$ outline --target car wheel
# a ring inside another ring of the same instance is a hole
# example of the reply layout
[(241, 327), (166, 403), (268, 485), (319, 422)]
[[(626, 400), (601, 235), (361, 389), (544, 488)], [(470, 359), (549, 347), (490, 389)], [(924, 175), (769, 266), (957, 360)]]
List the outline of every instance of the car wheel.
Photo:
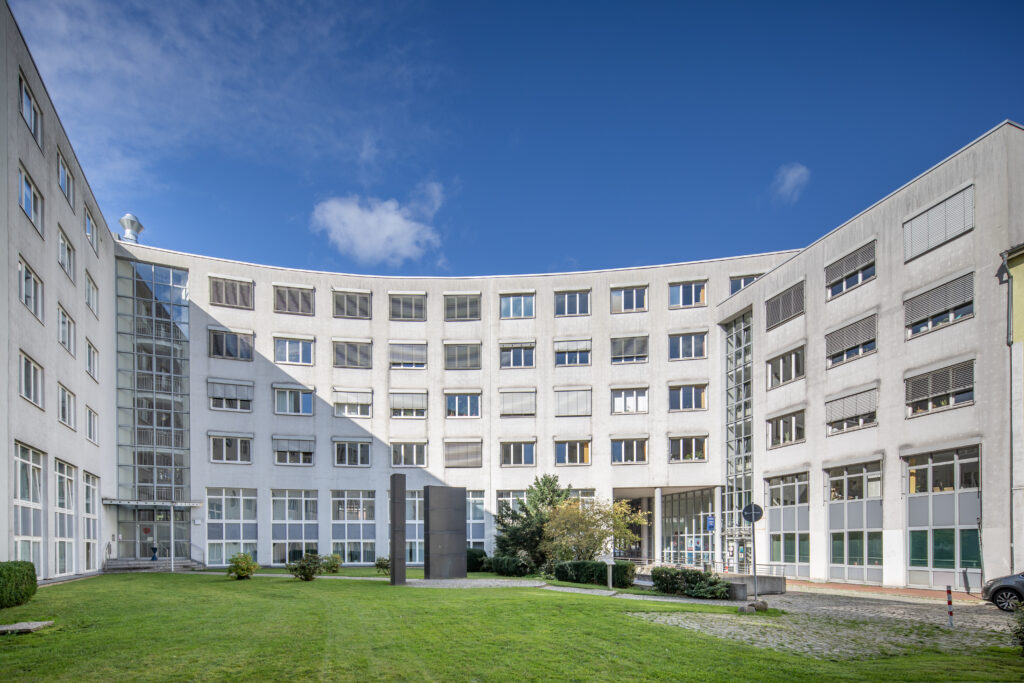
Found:
[(1021, 601), (1020, 595), (1014, 590), (1006, 588), (1002, 588), (997, 590), (991, 597), (992, 602), (1001, 610), (1011, 612), (1015, 610)]

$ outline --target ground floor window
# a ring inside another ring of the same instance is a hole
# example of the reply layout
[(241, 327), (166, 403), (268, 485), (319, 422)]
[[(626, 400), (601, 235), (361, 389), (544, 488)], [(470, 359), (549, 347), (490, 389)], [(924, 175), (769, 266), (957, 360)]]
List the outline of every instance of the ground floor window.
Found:
[(485, 545), (484, 500), (485, 492), (481, 490), (466, 490), (466, 514), (467, 548), (473, 548), (484, 549)]
[(273, 489), (271, 493), (272, 503), (272, 562), (276, 565), (299, 561), (306, 553), (318, 553), (318, 542), (319, 535), (317, 490)]
[(22, 444), (16, 444), (15, 451), (13, 511), (14, 553), (12, 559), (31, 562), (35, 565), (37, 575), (42, 576), (41, 554), (43, 530), (42, 493), (42, 468), (43, 454)]
[(423, 490), (418, 491), (407, 491), (406, 498), (406, 562), (412, 564), (420, 564), (424, 562), (424, 505)]
[(826, 471), (826, 477), (829, 484), (829, 495), (828, 510), (830, 579), (882, 583), (883, 542), (882, 533), (883, 515), (881, 462), (874, 462), (834, 468)]
[(273, 564), (282, 564), (298, 562), (305, 554), (318, 554), (318, 543), (314, 541), (308, 542), (295, 541), (293, 542), (274, 542), (272, 545), (272, 560)]
[(235, 554), (248, 552), (254, 560), (258, 561), (257, 554), (258, 529), (257, 516), (257, 489), (219, 488), (207, 488), (207, 565), (226, 565)]
[(808, 472), (787, 475), (766, 479), (769, 541), (769, 562), (775, 566), (775, 571), (786, 576), (798, 577), (810, 577), (809, 563), (810, 547)]
[(84, 504), (82, 522), (83, 553), (84, 559), (84, 571), (94, 571), (98, 569), (98, 541), (99, 537), (98, 522), (99, 488), (99, 479), (94, 475), (87, 473), (83, 473), (83, 500)]
[(808, 533), (777, 533), (770, 535), (770, 562), (775, 563), (809, 563), (809, 552), (810, 546)]
[(331, 503), (332, 513), (332, 527), (333, 553), (339, 555), (345, 563), (372, 563), (376, 560), (375, 545), (376, 532), (375, 517), (375, 492), (371, 490), (333, 490)]
[(714, 516), (714, 488), (664, 495), (662, 499), (662, 525), (661, 534), (664, 561), (670, 563), (697, 566), (713, 562), (715, 554), (715, 534), (713, 522), (708, 521)]

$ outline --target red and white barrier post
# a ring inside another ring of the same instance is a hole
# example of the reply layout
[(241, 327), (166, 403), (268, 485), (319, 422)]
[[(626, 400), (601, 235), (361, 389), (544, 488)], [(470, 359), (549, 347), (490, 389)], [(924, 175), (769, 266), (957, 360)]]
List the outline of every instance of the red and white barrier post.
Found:
[(947, 585), (946, 587), (947, 591), (947, 599), (948, 621), (948, 628), (954, 628), (953, 615), (952, 601), (951, 590), (951, 586)]

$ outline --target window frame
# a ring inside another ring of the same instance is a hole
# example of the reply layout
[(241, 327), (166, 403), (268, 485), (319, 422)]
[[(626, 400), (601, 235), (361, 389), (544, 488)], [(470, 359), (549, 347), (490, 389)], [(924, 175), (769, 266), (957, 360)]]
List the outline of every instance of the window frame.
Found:
[(86, 372), (94, 380), (98, 381), (99, 352), (88, 337), (86, 337)]
[[(252, 437), (220, 434), (210, 434), (208, 440), (208, 458), (211, 463), (220, 464), (243, 465), (251, 465), (253, 454)], [(228, 442), (234, 439), (235, 443), (233, 450), (236, 456), (233, 460), (228, 458)], [(220, 444), (221, 458), (216, 457), (218, 440)], [(243, 459), (243, 450), (245, 450), (246, 459)], [(248, 445), (243, 449), (243, 442)]]
[[(708, 435), (695, 435), (691, 436), (669, 436), (668, 463), (675, 464), (692, 462), (699, 463), (706, 463), (708, 459), (707, 441)], [(686, 444), (689, 443), (690, 457), (686, 456)], [(702, 455), (697, 458), (698, 448), (697, 450), (698, 440), (701, 446), (699, 451)], [(678, 457), (675, 455), (678, 451)]]
[[(332, 317), (338, 319), (347, 319), (372, 320), (372, 293), (352, 290), (342, 290), (336, 289), (332, 291)], [(352, 316), (348, 314), (349, 297), (353, 297), (356, 314)], [(366, 315), (359, 315), (363, 298), (365, 296), (366, 304)], [(342, 307), (346, 311), (339, 315), (339, 295), (345, 303)]]
[[(338, 440), (333, 442), (334, 446), (334, 467), (349, 468), (367, 468), (371, 467), (372, 445), (370, 441), (348, 440)], [(351, 462), (352, 458), (350, 451), (353, 446), (355, 447), (355, 463)], [(342, 450), (345, 450), (344, 457), (345, 462), (342, 462)]]
[[(754, 282), (763, 274), (756, 274), (752, 275), (730, 276), (729, 280), (730, 292), (730, 296), (734, 295)], [(734, 286), (738, 283), (738, 287)]]
[(57, 418), (59, 423), (75, 431), (77, 430), (76, 421), (77, 414), (76, 403), (76, 395), (60, 382), (57, 382)]
[(74, 319), (70, 316), (62, 305), (58, 302), (57, 322), (58, 342), (72, 357), (76, 357), (76, 325)]
[[(610, 339), (611, 349), (610, 363), (613, 365), (626, 365), (648, 363), (650, 356), (650, 350), (649, 335), (641, 335), (643, 336), (621, 337), (614, 337)], [(616, 342), (622, 342), (622, 352), (626, 350), (626, 342), (632, 339), (635, 348), (636, 340), (644, 340), (645, 353), (628, 355), (624, 353), (617, 355), (615, 353), (615, 348)]]
[[(707, 358), (707, 340), (708, 332), (699, 332), (681, 333), (669, 334), (669, 361), (675, 361), (698, 360)], [(685, 345), (684, 338), (690, 338), (689, 346), (692, 355), (683, 355)], [(700, 340), (701, 355), (696, 355), (698, 337)]]
[[(425, 322), (427, 319), (427, 294), (397, 294), (389, 293), (389, 320), (403, 322)], [(399, 308), (399, 316), (395, 316), (395, 310), (396, 300)], [(416, 315), (418, 306), (421, 306), (421, 315)], [(409, 315), (405, 315), (405, 308), (410, 307)]]
[[(445, 322), (462, 322), (477, 321), (481, 320), (482, 306), (482, 296), (478, 293), (470, 293), (462, 294), (455, 293), (443, 295), (444, 313), (444, 318)], [(473, 303), (475, 299), (475, 317), (473, 314)], [(460, 316), (460, 312), (465, 310), (465, 314)], [(452, 311), (455, 315), (451, 315)]]
[[(482, 369), (482, 344), (478, 343), (444, 343), (444, 369), (453, 371), (468, 370), (478, 370)], [(474, 359), (474, 350), (476, 363), (472, 362)]]
[[(241, 310), (255, 310), (255, 284), (250, 280), (246, 280), (214, 276), (208, 276), (209, 298), (210, 305)], [(235, 304), (229, 303), (228, 290), (229, 286), (235, 289)], [(215, 300), (216, 285), (220, 285), (223, 296), (221, 301)], [(248, 289), (248, 306), (241, 302), (244, 298), (242, 293), (244, 289)]]
[[(505, 294), (499, 294), (499, 315), (501, 320), (531, 319), (536, 317), (536, 298), (535, 293), (509, 293)], [(517, 301), (520, 313), (517, 315), (515, 311)], [(529, 308), (529, 313), (527, 313), (527, 308)]]
[[(334, 368), (357, 369), (372, 369), (373, 365), (372, 359), (373, 351), (373, 345), (372, 341), (350, 341), (332, 340), (332, 365)], [(339, 344), (345, 349), (344, 355), (345, 364), (338, 364), (338, 354)], [(360, 359), (365, 357), (368, 362), (364, 365), (359, 364)], [(352, 356), (350, 351), (354, 352), (355, 363), (348, 362)]]
[[(650, 412), (649, 399), (649, 387), (631, 387), (629, 388), (612, 388), (610, 396), (610, 415), (618, 415), (646, 414)], [(630, 398), (635, 409), (629, 411)], [(617, 404), (621, 406), (621, 410), (616, 409)], [(644, 409), (641, 409), (642, 402)]]
[[(499, 444), (499, 462), (501, 467), (507, 467), (511, 468), (520, 467), (536, 467), (536, 441), (501, 441)], [(530, 451), (527, 455), (527, 447)]]
[[(806, 416), (805, 409), (795, 411), (766, 419), (766, 431), (767, 449), (780, 448), (804, 442), (806, 441)], [(792, 438), (785, 440), (787, 421), (791, 421), (789, 428)], [(774, 444), (775, 436), (780, 433), (778, 442)]]
[[(766, 361), (766, 380), (768, 385), (766, 391), (772, 390), (806, 378), (806, 343), (780, 354)], [(773, 365), (777, 360), (780, 364), (778, 376), (782, 380), (776, 384), (771, 384), (774, 373)], [(792, 377), (788, 379), (782, 379), (785, 374), (787, 359), (792, 369)], [(797, 374), (797, 355), (800, 359), (800, 374)]]
[[(507, 342), (505, 343), (499, 343), (499, 369), (530, 369), (536, 367), (536, 342)], [(519, 363), (515, 362), (518, 355)], [(529, 363), (527, 363), (527, 356), (529, 356)], [(508, 362), (506, 365), (506, 353)]]
[(22, 211), (36, 229), (41, 237), (44, 233), (43, 215), (45, 198), (40, 191), (37, 184), (33, 181), (31, 175), (19, 164), (18, 173), (18, 204)]
[(85, 286), (86, 305), (98, 319), (99, 315), (99, 289), (88, 270), (85, 270), (85, 277), (86, 281)]
[[(427, 442), (390, 442), (392, 459), (391, 466), (394, 468), (406, 468), (410, 467), (425, 468), (428, 466)], [(406, 451), (411, 449), (407, 448), (411, 446), (412, 454), (412, 458), (407, 457)], [(398, 462), (395, 458), (400, 458), (402, 462)]]
[[(590, 298), (591, 290), (588, 289), (584, 290), (563, 290), (554, 292), (554, 317), (582, 317), (591, 315)], [(570, 307), (569, 304), (570, 296), (575, 297), (575, 308), (577, 312), (573, 313), (568, 312)], [(585, 301), (584, 307), (586, 312), (580, 312), (581, 309), (580, 302)], [(559, 313), (559, 309), (560, 301), (565, 312)]]
[[(669, 387), (669, 406), (668, 410), (670, 413), (704, 411), (708, 410), (708, 402), (707, 398), (708, 384), (671, 384)], [(691, 395), (690, 400), (693, 407), (685, 408), (685, 398), (688, 389)], [(678, 391), (679, 396), (678, 401), (679, 408), (672, 408), (674, 396)], [(699, 389), (700, 405), (698, 408), (696, 399), (698, 394)]]
[(96, 223), (93, 215), (88, 206), (84, 206), (84, 211), (83, 230), (85, 234), (87, 242), (90, 244), (94, 251), (98, 256), (98, 237)]
[[(208, 329), (207, 342), (208, 358), (252, 362), (254, 358), (254, 334), (247, 332), (243, 332), (220, 329)], [(237, 352), (234, 356), (228, 354), (228, 337), (234, 337)], [(222, 354), (215, 354), (216, 346), (215, 338), (221, 337)], [(248, 356), (243, 355), (243, 349), (248, 349)]]
[[(31, 90), (23, 73), (19, 72), (19, 103), (18, 108), (22, 118), (28, 127), (32, 138), (41, 150), (43, 146), (42, 137), (42, 112), (37, 100)], [(28, 107), (26, 112), (26, 103)]]
[[(312, 366), (315, 364), (315, 340), (309, 339), (292, 337), (274, 336), (274, 364), (287, 365)], [(291, 348), (294, 343), (298, 345), (300, 360), (296, 361), (287, 360), (291, 355)], [(279, 344), (284, 341), (284, 354), (285, 360), (279, 359)], [(305, 359), (308, 351), (308, 363)]]
[(481, 408), (482, 400), (480, 392), (445, 392), (445, 415), (447, 419), (479, 419), (481, 416)]
[[(279, 387), (274, 387), (274, 414), (284, 416), (301, 416), (306, 417), (315, 415), (315, 392), (311, 389), (307, 388)], [(289, 410), (293, 403), (293, 396), (298, 396), (298, 412)], [(285, 411), (280, 411), (280, 397), (283, 392), (285, 396)], [(305, 411), (306, 396), (308, 397), (309, 407), (309, 412)]]
[[(19, 396), (41, 409), (44, 408), (44, 386), (45, 379), (44, 368), (36, 362), (23, 351), (19, 351)], [(31, 370), (31, 388), (25, 381), (27, 364)]]
[(76, 257), (76, 250), (62, 228), (58, 225), (58, 256), (57, 261), (63, 271), (70, 279), (74, 283), (76, 279), (75, 275)]
[(75, 178), (67, 161), (63, 154), (58, 150), (56, 155), (58, 164), (57, 173), (57, 181), (58, 187), (67, 200), (73, 212), (74, 211), (75, 193)]
[[(316, 315), (316, 306), (315, 301), (316, 295), (316, 291), (315, 287), (309, 287), (294, 285), (276, 284), (271, 286), (273, 287), (273, 313), (278, 314), (297, 315), (311, 317)], [(296, 300), (298, 307), (296, 310), (290, 310), (290, 304), (289, 295), (292, 291), (298, 294)], [(307, 312), (303, 304), (304, 294), (308, 294), (309, 304), (309, 308)], [(278, 293), (283, 294), (284, 308), (279, 308), (279, 301), (283, 301)]]
[[(641, 438), (611, 438), (611, 465), (646, 465), (649, 461), (648, 445), (649, 439), (645, 437)], [(627, 453), (627, 444), (629, 445), (630, 459), (626, 459)], [(638, 452), (638, 448), (642, 443), (642, 457)], [(618, 459), (616, 452), (618, 449)]]
[[(671, 283), (668, 285), (669, 291), (669, 310), (707, 307), (707, 280), (698, 280), (696, 281), (684, 281)], [(688, 289), (692, 303), (688, 304), (685, 303), (685, 295)], [(678, 288), (678, 299), (679, 303), (673, 304), (673, 297)], [(699, 301), (696, 295), (698, 287), (700, 292)]]
[[(645, 312), (649, 310), (648, 285), (639, 285), (641, 286), (612, 287), (610, 291), (610, 314), (621, 314)], [(626, 307), (627, 291), (631, 300), (631, 305)], [(640, 294), (641, 303), (637, 303), (638, 293)]]
[[(586, 439), (564, 439), (566, 440), (555, 440), (555, 465), (559, 467), (573, 467), (590, 466), (592, 462), (591, 453), (591, 441)], [(572, 455), (575, 461), (570, 461), (570, 455)]]
[[(18, 297), (21, 302), (40, 322), (44, 322), (45, 308), (45, 284), (34, 270), (23, 257), (19, 257), (18, 276)], [(32, 284), (31, 291), (26, 286), (26, 280), (30, 280)]]

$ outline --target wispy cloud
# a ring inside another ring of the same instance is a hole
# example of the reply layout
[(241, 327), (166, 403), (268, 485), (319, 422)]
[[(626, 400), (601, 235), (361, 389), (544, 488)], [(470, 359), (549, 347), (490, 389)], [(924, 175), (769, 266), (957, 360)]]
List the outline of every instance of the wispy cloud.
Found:
[[(365, 265), (383, 264), (395, 268), (407, 261), (417, 261), (427, 252), (440, 246), (440, 236), (430, 224), (444, 202), (444, 188), (440, 183), (428, 182), (417, 187), (411, 199), (404, 205), (393, 199), (383, 200), (373, 197), (362, 197), (355, 195), (328, 198), (315, 206), (312, 214), (311, 225), (314, 232), (325, 233), (341, 254)], [(438, 257), (438, 264), (445, 263), (443, 254)]]
[(811, 170), (799, 162), (791, 162), (780, 166), (777, 170), (771, 186), (772, 195), (776, 200), (790, 204), (796, 203), (807, 185), (811, 177)]

